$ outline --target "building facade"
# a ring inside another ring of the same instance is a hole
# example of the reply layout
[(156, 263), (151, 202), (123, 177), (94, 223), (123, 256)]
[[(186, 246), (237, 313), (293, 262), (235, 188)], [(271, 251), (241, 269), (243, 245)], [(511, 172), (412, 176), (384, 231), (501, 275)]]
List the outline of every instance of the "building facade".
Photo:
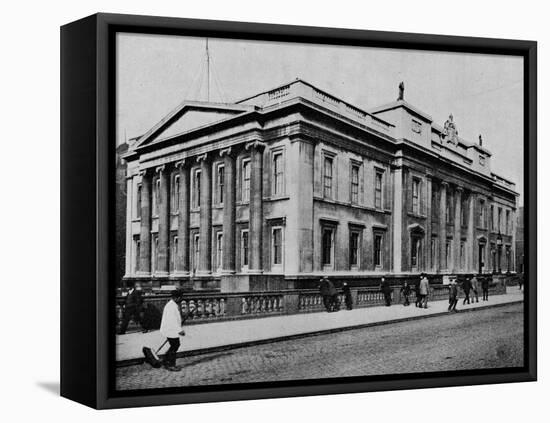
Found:
[(514, 183), (491, 172), (491, 153), (480, 144), (461, 139), (452, 115), (442, 127), (403, 99), (403, 86), (397, 101), (366, 112), (303, 81), (298, 80), (235, 103), (184, 102), (133, 143), (127, 152), (126, 255), (125, 279), (147, 282), (155, 287), (174, 285), (197, 289), (219, 289), (226, 291), (269, 290), (316, 286), (320, 275), (351, 280), (356, 284), (367, 284), (381, 275), (416, 275), (421, 272), (436, 275), (514, 271), (516, 194)]

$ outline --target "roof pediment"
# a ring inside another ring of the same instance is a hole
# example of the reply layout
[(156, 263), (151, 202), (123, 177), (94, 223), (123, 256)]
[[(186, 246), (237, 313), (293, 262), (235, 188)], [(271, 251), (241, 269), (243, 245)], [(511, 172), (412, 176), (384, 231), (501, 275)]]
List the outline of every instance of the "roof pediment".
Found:
[(135, 149), (166, 139), (195, 130), (232, 117), (253, 110), (253, 106), (229, 104), (225, 103), (195, 102), (186, 101), (180, 105), (166, 116), (138, 139), (134, 148)]

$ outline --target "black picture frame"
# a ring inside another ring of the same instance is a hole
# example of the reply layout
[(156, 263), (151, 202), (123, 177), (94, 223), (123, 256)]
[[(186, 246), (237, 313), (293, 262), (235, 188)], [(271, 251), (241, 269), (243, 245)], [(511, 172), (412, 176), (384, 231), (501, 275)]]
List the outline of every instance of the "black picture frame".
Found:
[[(61, 27), (61, 395), (97, 409), (344, 393), (532, 381), (537, 378), (536, 333), (536, 287), (537, 203), (536, 197), (537, 44), (533, 41), (526, 41), (294, 26), (111, 14), (96, 14)], [(524, 57), (524, 114), (525, 230), (528, 235), (525, 245), (525, 276), (529, 282), (525, 287), (525, 366), (520, 369), (485, 370), (369, 377), (296, 381), (285, 383), (261, 383), (181, 389), (159, 389), (152, 392), (116, 393), (112, 388), (114, 343), (110, 342), (113, 331), (114, 296), (111, 292), (113, 269), (114, 182), (115, 118), (114, 37), (117, 32), (130, 32), (268, 40), (442, 51), (516, 55)]]

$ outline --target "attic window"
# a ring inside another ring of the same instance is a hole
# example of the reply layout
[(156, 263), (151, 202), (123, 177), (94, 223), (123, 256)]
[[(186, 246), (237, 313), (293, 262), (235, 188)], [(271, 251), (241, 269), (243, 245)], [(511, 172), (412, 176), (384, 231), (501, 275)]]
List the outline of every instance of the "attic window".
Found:
[(421, 134), (422, 130), (422, 126), (420, 122), (416, 120), (412, 119), (411, 122), (411, 130), (416, 133), (419, 134)]

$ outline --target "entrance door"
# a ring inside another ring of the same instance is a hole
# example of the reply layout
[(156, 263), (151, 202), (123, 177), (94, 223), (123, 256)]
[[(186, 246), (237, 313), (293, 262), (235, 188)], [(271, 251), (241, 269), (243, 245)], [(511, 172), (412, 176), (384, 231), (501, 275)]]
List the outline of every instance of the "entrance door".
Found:
[(484, 270), (485, 265), (484, 261), (485, 253), (485, 244), (481, 243), (480, 242), (478, 249), (478, 265), (479, 263), (478, 272), (480, 274), (482, 274)]

